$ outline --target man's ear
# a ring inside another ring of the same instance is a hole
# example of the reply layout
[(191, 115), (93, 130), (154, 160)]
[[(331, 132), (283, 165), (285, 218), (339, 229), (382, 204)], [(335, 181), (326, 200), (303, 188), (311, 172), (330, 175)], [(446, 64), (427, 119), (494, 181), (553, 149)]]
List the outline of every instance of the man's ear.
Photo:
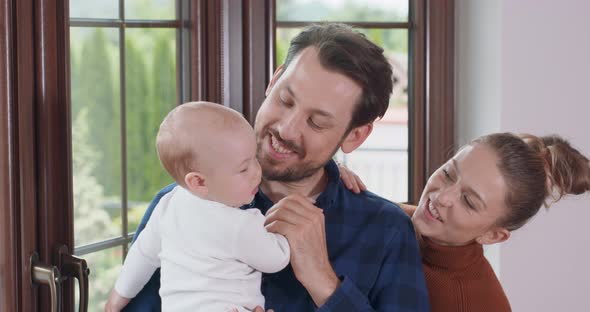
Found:
[(195, 172), (190, 172), (185, 175), (184, 181), (189, 191), (190, 191), (201, 197), (206, 197), (208, 193), (208, 189), (206, 183), (205, 176), (199, 173)]
[(269, 96), (268, 95), (273, 87), (280, 77), (283, 71), (284, 64), (280, 64), (282, 65), (278, 66), (273, 75), (273, 76), (270, 81), (265, 92), (265, 96)]
[(373, 122), (365, 125), (357, 127), (352, 129), (341, 144), (341, 148), (344, 153), (349, 153), (353, 151), (361, 145), (371, 133), (373, 128)]
[(496, 227), (494, 228), (489, 230), (483, 234), (476, 238), (476, 242), (483, 245), (489, 245), (503, 242), (510, 238), (511, 232), (504, 228), (500, 227)]

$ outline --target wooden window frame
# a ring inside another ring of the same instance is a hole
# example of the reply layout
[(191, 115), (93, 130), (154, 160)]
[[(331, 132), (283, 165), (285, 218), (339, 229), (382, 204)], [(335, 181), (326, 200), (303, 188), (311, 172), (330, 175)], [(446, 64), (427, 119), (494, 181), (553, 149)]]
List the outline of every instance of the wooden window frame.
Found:
[[(410, 53), (415, 55), (409, 64), (412, 87), (409, 91), (410, 102), (409, 145), (410, 172), (409, 177), (409, 202), (417, 204), (428, 177), (451, 156), (454, 147), (454, 0), (410, 0), (410, 21), (413, 31), (410, 32)], [(222, 89), (231, 89), (231, 98), (222, 99), (224, 104), (230, 106), (243, 113), (249, 121), (253, 124), (257, 112), (265, 98), (264, 91), (272, 75), (272, 65), (274, 61), (275, 15), (276, 1), (252, 0), (235, 1), (240, 5), (228, 6), (228, 0), (224, 0), (220, 12), (222, 16), (242, 16), (230, 25), (230, 32), (244, 34), (225, 41), (220, 51), (229, 55), (231, 51), (242, 51), (243, 55), (241, 62), (230, 63), (226, 61), (222, 66), (242, 66), (243, 80), (241, 87), (221, 74), (219, 83)], [(241, 106), (231, 104), (232, 100), (241, 96), (244, 100)], [(389, 26), (399, 26), (398, 23), (385, 23)], [(220, 36), (227, 36), (227, 31), (222, 30)], [(354, 23), (359, 27), (364, 23)], [(242, 14), (236, 14), (236, 9)]]
[[(5, 273), (0, 276), (0, 310), (35, 311), (50, 305), (48, 291), (31, 285), (30, 256), (37, 250), (41, 261), (52, 263), (55, 247), (63, 244), (73, 250), (73, 224), (71, 149), (70, 139), (68, 46), (69, 38), (69, 10), (67, 1), (51, 0), (0, 0), (0, 22), (3, 26), (0, 38), (0, 141), (0, 182), (0, 263)], [(190, 41), (190, 64), (182, 64), (191, 68), (190, 99), (216, 101), (237, 109), (252, 123), (262, 102), (267, 84), (272, 74), (270, 65), (275, 58), (271, 48), (274, 44), (274, 1), (258, 0), (193, 0), (188, 8), (190, 19), (182, 20), (191, 31), (184, 39)], [(411, 158), (410, 202), (416, 203), (428, 176), (447, 159), (453, 147), (454, 53), (454, 0), (412, 0), (415, 35), (411, 37), (410, 47), (420, 55), (410, 65), (417, 74), (410, 94), (416, 107), (410, 111)], [(73, 311), (73, 289), (70, 281), (64, 290), (66, 297), (63, 307), (65, 311)]]
[(183, 80), (191, 78), (186, 74), (190, 69), (183, 66), (186, 61), (190, 61), (190, 56), (184, 55), (191, 52), (188, 48), (190, 43), (183, 40), (190, 31), (186, 27), (186, 14), (184, 10), (190, 8), (190, 1), (175, 0), (176, 4), (176, 16), (174, 20), (136, 19), (130, 20), (126, 18), (126, 9), (124, 0), (118, 0), (118, 18), (72, 18), (68, 16), (69, 28), (76, 27), (81, 28), (88, 27), (117, 29), (119, 41), (119, 51), (118, 62), (120, 70), (120, 92), (119, 97), (121, 118), (120, 122), (121, 154), (121, 235), (113, 238), (91, 243), (85, 243), (80, 246), (75, 246), (75, 255), (82, 256), (118, 246), (122, 247), (124, 259), (128, 251), (128, 245), (133, 237), (133, 233), (129, 233), (128, 226), (128, 211), (127, 168), (127, 122), (126, 117), (127, 113), (126, 78), (126, 43), (127, 29), (148, 29), (152, 28), (163, 29), (176, 29), (177, 53), (176, 69), (178, 82), (176, 91), (178, 104), (187, 100), (191, 90), (184, 89), (191, 84)]
[(415, 103), (410, 113), (410, 141), (413, 147), (410, 151), (410, 203), (417, 204), (429, 176), (448, 159), (455, 146), (454, 139), (454, 14), (455, 0), (415, 0), (411, 2), (414, 6), (413, 14), (415, 31), (410, 43), (411, 48), (416, 50), (417, 56), (412, 65), (417, 75), (411, 78), (415, 85), (411, 92)]

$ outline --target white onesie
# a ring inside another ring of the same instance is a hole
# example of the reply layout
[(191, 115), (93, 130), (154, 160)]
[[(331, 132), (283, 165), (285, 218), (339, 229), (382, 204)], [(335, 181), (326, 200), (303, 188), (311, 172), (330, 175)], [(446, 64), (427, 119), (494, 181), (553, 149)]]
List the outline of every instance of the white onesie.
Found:
[(153, 212), (146, 226), (130, 249), (115, 287), (116, 291), (124, 297), (132, 298), (142, 289), (157, 268), (161, 267), (161, 282), (160, 293), (163, 311), (243, 311), (252, 310), (257, 306), (264, 307), (264, 298), (261, 292), (261, 272), (272, 273), (282, 270), (289, 262), (290, 252), (287, 240), (284, 236), (267, 232), (264, 226), (265, 218), (258, 209), (243, 210), (200, 198), (181, 187), (177, 186), (160, 200)]

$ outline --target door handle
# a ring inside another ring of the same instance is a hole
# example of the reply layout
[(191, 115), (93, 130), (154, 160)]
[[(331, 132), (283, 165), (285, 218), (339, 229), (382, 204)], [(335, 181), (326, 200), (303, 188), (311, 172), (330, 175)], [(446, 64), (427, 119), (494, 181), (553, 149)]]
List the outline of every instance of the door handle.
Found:
[(88, 288), (89, 282), (88, 277), (90, 272), (85, 259), (79, 258), (70, 254), (66, 245), (61, 245), (58, 250), (58, 264), (62, 274), (62, 279), (64, 280), (68, 278), (75, 278), (78, 280), (78, 284), (80, 297), (79, 308), (79, 312), (87, 312), (88, 308)]
[(50, 290), (51, 306), (51, 312), (56, 312), (60, 311), (61, 295), (60, 291), (61, 291), (60, 283), (61, 277), (59, 269), (55, 266), (46, 265), (41, 263), (39, 263), (38, 254), (34, 253), (31, 257), (30, 261), (31, 265), (32, 280), (33, 284), (39, 284), (48, 286)]

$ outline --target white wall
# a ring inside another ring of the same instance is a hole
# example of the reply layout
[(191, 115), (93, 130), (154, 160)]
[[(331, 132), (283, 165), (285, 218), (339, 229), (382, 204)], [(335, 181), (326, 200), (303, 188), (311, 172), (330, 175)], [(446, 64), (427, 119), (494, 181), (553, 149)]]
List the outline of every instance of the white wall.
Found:
[[(455, 117), (456, 123), (455, 136), (456, 146), (460, 147), (468, 143), (474, 138), (489, 133), (500, 131), (501, 101), (501, 54), (502, 50), (501, 33), (502, 28), (501, 17), (501, 1), (487, 1), (457, 0), (456, 5), (456, 11), (455, 84), (455, 92), (456, 102)], [(500, 275), (500, 245), (485, 246), (485, 253), (497, 275)]]
[[(590, 20), (587, 16), (590, 11), (590, 0), (500, 0), (490, 1), (456, 0), (456, 81), (457, 139), (459, 143), (486, 132), (503, 131), (528, 132), (539, 134), (557, 133), (568, 139), (586, 155), (590, 154)], [(542, 211), (522, 229), (515, 232), (510, 240), (499, 248), (501, 252), (494, 252), (491, 258), (500, 268), (500, 279), (515, 311), (547, 312), (562, 311), (589, 311), (587, 289), (590, 289), (590, 237), (585, 228), (590, 219), (590, 194), (579, 197), (563, 200), (546, 211)]]

